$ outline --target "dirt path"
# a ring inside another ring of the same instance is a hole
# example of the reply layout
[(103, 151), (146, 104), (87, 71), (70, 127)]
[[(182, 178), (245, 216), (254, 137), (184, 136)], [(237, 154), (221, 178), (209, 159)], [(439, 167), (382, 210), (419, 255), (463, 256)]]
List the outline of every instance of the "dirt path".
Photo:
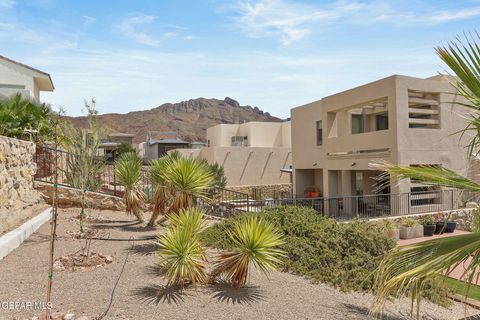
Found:
[[(107, 307), (113, 287), (128, 253), (128, 261), (115, 293), (114, 302), (105, 319), (307, 319), (367, 319), (367, 309), (372, 299), (371, 295), (345, 294), (325, 285), (314, 285), (307, 280), (287, 273), (275, 272), (268, 279), (255, 271), (251, 275), (249, 283), (245, 288), (234, 290), (224, 286), (209, 287), (187, 290), (181, 296), (177, 291), (165, 289), (165, 280), (159, 276), (155, 264), (158, 259), (152, 252), (156, 246), (150, 241), (136, 241), (134, 248), (129, 241), (98, 241), (92, 244), (92, 250), (105, 255), (111, 255), (114, 259), (112, 263), (89, 271), (64, 271), (55, 273), (53, 291), (54, 310), (74, 313), (78, 316), (84, 314), (92, 317), (101, 314)], [(47, 278), (47, 261), (49, 225), (45, 224), (20, 247), (0, 262), (0, 302), (11, 301), (42, 301), (45, 297)], [(92, 214), (102, 218), (96, 226), (110, 238), (139, 238), (151, 237), (159, 233), (160, 229), (146, 229), (121, 212), (101, 211)], [(77, 231), (76, 221), (73, 217), (79, 213), (79, 209), (61, 209), (59, 228), (59, 240), (57, 244), (56, 257), (74, 252), (81, 248), (85, 241), (73, 239), (66, 231)], [(464, 315), (464, 306), (456, 303), (450, 311), (431, 304), (424, 304), (425, 319), (458, 319)], [(408, 319), (409, 301), (405, 300), (388, 306), (387, 320)], [(24, 319), (40, 312), (20, 310), (11, 311), (0, 308), (0, 319)]]

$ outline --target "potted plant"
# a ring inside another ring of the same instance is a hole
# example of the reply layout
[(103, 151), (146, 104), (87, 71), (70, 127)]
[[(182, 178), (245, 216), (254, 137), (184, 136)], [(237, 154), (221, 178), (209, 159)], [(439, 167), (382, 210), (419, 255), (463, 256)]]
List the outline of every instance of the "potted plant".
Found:
[(423, 226), (419, 224), (416, 220), (410, 217), (408, 218), (402, 219), (401, 223), (400, 232), (400, 239), (409, 239), (423, 236)]
[(455, 231), (457, 224), (457, 222), (455, 221), (447, 221), (446, 224), (446, 228), (445, 232), (449, 233), (453, 233)]
[(435, 234), (443, 234), (446, 230), (446, 222), (444, 221), (440, 221), (436, 222), (436, 225)]
[(428, 215), (423, 217), (422, 216), (423, 234), (425, 236), (431, 236), (435, 233), (436, 227), (435, 221), (431, 215)]
[(396, 222), (390, 219), (384, 219), (380, 221), (380, 226), (383, 230), (385, 235), (390, 238), (396, 241), (400, 239), (399, 230), (398, 226)]

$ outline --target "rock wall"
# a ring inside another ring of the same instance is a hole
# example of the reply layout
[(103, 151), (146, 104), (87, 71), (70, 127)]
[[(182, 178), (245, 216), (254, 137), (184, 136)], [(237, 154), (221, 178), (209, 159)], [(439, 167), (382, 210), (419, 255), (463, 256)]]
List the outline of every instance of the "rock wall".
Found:
[(292, 190), (292, 185), (289, 183), (285, 184), (260, 185), (235, 186), (228, 186), (227, 189), (249, 194), (253, 198), (265, 199), (268, 198), (282, 198), (287, 197), (287, 194), (291, 194)]
[(0, 136), (0, 234), (17, 226), (32, 215), (36, 210), (36, 206), (42, 202), (42, 196), (34, 189), (33, 178), (36, 168), (34, 160), (35, 148), (35, 144), (30, 142)]
[[(126, 209), (122, 198), (94, 192), (86, 192), (86, 205), (88, 208), (104, 210), (114, 210), (123, 211)], [(59, 207), (81, 207), (81, 190), (67, 187), (60, 186), (58, 189), (58, 203)], [(44, 199), (48, 204), (52, 204), (53, 190), (53, 186), (52, 184), (36, 181), (35, 186), (41, 193)]]

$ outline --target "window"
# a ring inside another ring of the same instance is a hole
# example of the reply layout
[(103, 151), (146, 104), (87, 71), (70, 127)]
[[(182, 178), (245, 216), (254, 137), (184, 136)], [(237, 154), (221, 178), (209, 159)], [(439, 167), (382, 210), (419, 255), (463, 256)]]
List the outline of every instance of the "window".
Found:
[(364, 126), (363, 115), (361, 114), (352, 114), (352, 123), (351, 121), (352, 129), (352, 134), (364, 133)]
[(248, 136), (232, 136), (231, 139), (231, 146), (248, 146)]
[(321, 146), (323, 144), (323, 140), (322, 133), (323, 133), (322, 126), (322, 120), (318, 120), (320, 121), (316, 121), (316, 134), (317, 146)]
[(387, 130), (388, 128), (388, 114), (380, 114), (376, 115), (376, 129), (377, 131), (382, 130)]
[(207, 147), (210, 147), (210, 140), (207, 140)]

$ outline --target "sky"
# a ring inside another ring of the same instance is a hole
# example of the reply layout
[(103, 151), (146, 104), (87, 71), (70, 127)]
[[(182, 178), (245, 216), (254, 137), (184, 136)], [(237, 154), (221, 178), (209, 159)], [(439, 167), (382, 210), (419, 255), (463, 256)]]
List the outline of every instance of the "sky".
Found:
[(0, 54), (51, 74), (55, 87), (54, 93), (42, 93), (41, 99), (55, 107), (63, 106), (69, 115), (82, 115), (84, 100), (95, 97), (99, 113), (122, 113), (153, 108), (167, 102), (175, 102), (200, 97), (222, 99), (227, 96), (238, 100), (240, 104), (256, 106), (278, 117), (287, 118), (292, 108), (353, 87), (395, 74), (424, 78), (446, 70), (433, 50), (464, 34), (479, 31), (480, 15), (480, 0), (461, 1), (427, 0), (302, 1), (284, 0), (97, 0), (70, 1), (66, 0), (0, 0)]

